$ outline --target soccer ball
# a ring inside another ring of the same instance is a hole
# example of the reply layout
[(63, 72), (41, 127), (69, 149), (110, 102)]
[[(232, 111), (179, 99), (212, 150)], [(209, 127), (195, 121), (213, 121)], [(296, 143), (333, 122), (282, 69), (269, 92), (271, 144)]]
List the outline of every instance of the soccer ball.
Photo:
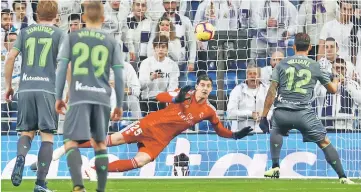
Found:
[(214, 26), (210, 23), (206, 22), (201, 22), (196, 26), (195, 31), (196, 36), (199, 41), (206, 41), (211, 40), (214, 36), (215, 30)]

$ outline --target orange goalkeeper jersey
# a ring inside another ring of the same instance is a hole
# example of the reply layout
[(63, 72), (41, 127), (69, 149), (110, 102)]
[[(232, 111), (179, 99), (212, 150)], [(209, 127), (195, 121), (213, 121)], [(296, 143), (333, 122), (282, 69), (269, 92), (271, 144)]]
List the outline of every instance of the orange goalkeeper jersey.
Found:
[(157, 100), (161, 102), (165, 102), (170, 103), (169, 106), (162, 110), (155, 112), (151, 113), (141, 120), (140, 121), (140, 128), (145, 129), (146, 134), (164, 144), (168, 144), (172, 139), (190, 127), (204, 120), (209, 120), (213, 126), (217, 134), (222, 137), (228, 138), (232, 138), (232, 132), (223, 126), (215, 111), (214, 107), (208, 102), (208, 100), (202, 103), (197, 103), (195, 97), (195, 91), (191, 91), (187, 94), (192, 98), (182, 103), (176, 104), (172, 103), (173, 97), (177, 95), (177, 92), (164, 92), (157, 95)]

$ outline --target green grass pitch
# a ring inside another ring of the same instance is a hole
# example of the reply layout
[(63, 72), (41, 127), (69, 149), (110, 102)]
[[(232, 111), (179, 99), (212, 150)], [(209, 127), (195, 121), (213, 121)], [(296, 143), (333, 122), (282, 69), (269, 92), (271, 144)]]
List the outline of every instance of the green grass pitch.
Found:
[[(339, 184), (338, 180), (322, 180), (318, 179), (308, 180), (293, 180), (281, 179), (277, 180), (271, 179), (227, 179), (150, 179), (146, 180), (134, 179), (112, 179), (108, 181), (106, 192), (128, 191), (141, 192), (222, 192), (361, 192), (361, 185), (345, 185)], [(17, 187), (13, 187), (10, 180), (2, 180), (1, 192), (32, 191), (34, 186), (34, 180), (23, 180), (21, 186)], [(48, 187), (56, 192), (67, 192), (71, 191), (71, 180), (49, 180)], [(93, 192), (96, 188), (96, 182), (90, 182), (86, 181), (85, 184), (87, 191)], [(355, 182), (360, 183), (360, 180), (354, 180)]]

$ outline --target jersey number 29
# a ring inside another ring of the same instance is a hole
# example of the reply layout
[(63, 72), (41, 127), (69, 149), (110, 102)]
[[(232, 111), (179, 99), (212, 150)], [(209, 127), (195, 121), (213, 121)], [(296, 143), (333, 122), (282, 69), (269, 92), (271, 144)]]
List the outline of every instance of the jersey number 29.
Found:
[[(311, 71), (307, 69), (302, 69), (297, 72), (296, 71), (294, 67), (288, 67), (285, 72), (288, 77), (286, 90), (295, 92), (303, 94), (307, 94), (307, 90), (302, 88), (302, 86), (306, 85), (310, 82), (311, 78)], [(296, 82), (294, 82), (294, 80), (295, 72), (298, 77), (303, 78), (303, 79)]]
[(78, 56), (76, 60), (75, 61), (74, 66), (73, 75), (88, 75), (88, 67), (82, 67), (80, 66), (90, 58), (92, 64), (96, 69), (94, 73), (95, 76), (98, 77), (102, 76), (105, 70), (105, 67), (107, 63), (109, 52), (107, 48), (103, 45), (97, 45), (92, 48), (90, 48), (87, 44), (80, 42), (78, 42), (73, 46), (72, 53), (74, 56)]

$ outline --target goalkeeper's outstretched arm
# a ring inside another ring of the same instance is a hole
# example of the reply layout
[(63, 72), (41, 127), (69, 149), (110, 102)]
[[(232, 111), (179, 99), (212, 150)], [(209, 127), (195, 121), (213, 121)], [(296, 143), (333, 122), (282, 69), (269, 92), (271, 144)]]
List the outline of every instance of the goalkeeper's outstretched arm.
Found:
[(244, 128), (239, 131), (235, 132), (233, 132), (228, 129), (224, 127), (217, 115), (215, 111), (211, 114), (213, 115), (208, 119), (211, 123), (217, 135), (218, 135), (221, 137), (226, 138), (241, 139), (249, 134), (249, 133), (254, 130), (250, 127), (249, 126)]

